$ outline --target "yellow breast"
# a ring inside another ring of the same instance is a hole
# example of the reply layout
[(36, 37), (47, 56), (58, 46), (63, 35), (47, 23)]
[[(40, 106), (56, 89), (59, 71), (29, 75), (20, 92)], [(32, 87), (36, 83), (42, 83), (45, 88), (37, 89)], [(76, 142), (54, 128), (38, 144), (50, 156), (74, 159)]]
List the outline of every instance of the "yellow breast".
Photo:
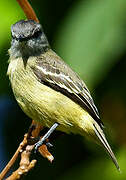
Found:
[(92, 132), (93, 127), (92, 122), (94, 121), (90, 115), (83, 109), (77, 104), (67, 97), (61, 93), (56, 91), (49, 87), (39, 82), (30, 67), (34, 65), (34, 61), (32, 57), (27, 60), (28, 61), (26, 65), (24, 64), (22, 59), (20, 58), (11, 61), (9, 65), (7, 74), (8, 74), (10, 79), (13, 91), (16, 99), (19, 105), (26, 114), (32, 119), (39, 122), (44, 126), (51, 127), (54, 122), (58, 122), (60, 124), (59, 129), (60, 130), (69, 133), (71, 132), (76, 133), (83, 134), (83, 133), (88, 131), (89, 133), (89, 128)]

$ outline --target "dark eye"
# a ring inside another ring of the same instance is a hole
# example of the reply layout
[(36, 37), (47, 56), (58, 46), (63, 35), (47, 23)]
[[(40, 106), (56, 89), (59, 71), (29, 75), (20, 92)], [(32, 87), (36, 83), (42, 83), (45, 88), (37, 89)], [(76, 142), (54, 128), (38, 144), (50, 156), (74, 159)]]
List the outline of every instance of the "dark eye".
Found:
[(40, 31), (33, 32), (35, 33), (26, 37), (22, 34), (21, 34), (16, 37), (17, 36), (13, 36), (12, 32), (11, 34), (12, 38), (20, 41), (21, 42), (22, 41), (26, 41), (33, 38), (38, 38), (42, 33), (41, 29)]
[(41, 29), (40, 31), (36, 31), (32, 36), (32, 38), (36, 38), (40, 36), (42, 33)]

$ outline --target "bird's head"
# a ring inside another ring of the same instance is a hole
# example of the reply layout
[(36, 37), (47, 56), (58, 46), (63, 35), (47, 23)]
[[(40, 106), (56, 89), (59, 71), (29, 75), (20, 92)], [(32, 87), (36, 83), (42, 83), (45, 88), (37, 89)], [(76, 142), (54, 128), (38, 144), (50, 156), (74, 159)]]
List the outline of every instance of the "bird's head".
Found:
[(41, 25), (33, 20), (21, 20), (11, 26), (11, 32), (12, 38), (11, 47), (9, 51), (10, 52), (10, 56), (17, 57), (24, 57), (28, 58), (30, 56), (34, 56), (39, 55), (44, 52), (49, 48), (49, 44), (47, 39), (44, 33)]

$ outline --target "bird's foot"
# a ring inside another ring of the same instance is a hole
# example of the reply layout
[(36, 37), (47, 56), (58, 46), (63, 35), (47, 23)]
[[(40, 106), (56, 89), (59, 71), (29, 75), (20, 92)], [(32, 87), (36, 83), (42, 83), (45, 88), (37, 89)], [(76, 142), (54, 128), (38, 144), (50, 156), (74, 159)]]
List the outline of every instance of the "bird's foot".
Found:
[(46, 143), (45, 144), (49, 147), (52, 147), (53, 146), (50, 142), (46, 142), (46, 141), (54, 131), (58, 126), (60, 124), (56, 123), (54, 124), (53, 125), (43, 137), (35, 144), (35, 149), (34, 147), (36, 153), (38, 149), (42, 144)]

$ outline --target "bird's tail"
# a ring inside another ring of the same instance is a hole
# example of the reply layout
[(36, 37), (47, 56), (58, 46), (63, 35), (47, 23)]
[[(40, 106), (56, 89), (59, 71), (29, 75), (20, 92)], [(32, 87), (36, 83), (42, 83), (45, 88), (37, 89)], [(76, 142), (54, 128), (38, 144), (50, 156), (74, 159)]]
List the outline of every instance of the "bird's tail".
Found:
[(104, 133), (100, 130), (99, 131), (99, 127), (98, 129), (94, 123), (94, 125), (95, 133), (98, 138), (103, 146), (104, 148), (107, 152), (111, 158), (117, 169), (120, 171), (120, 167), (119, 166), (116, 158), (112, 150), (105, 137)]

